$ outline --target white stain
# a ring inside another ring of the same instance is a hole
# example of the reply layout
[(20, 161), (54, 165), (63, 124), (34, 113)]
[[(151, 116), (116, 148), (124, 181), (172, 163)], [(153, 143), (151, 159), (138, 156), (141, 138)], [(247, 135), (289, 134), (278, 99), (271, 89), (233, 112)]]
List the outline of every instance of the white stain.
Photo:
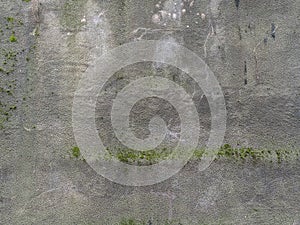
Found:
[(86, 17), (84, 16), (81, 20), (82, 23), (86, 23)]
[(205, 20), (206, 16), (204, 13), (201, 13), (201, 19), (204, 20)]
[(160, 23), (160, 16), (158, 14), (154, 14), (152, 17), (152, 22), (157, 24)]

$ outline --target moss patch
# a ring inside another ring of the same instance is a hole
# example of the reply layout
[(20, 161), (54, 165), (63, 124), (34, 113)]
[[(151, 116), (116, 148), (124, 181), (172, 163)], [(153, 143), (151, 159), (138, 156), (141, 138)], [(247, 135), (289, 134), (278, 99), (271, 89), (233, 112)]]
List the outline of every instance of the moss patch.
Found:
[(181, 225), (181, 223), (180, 222), (170, 221), (162, 221), (158, 223), (150, 220), (146, 221), (142, 221), (134, 219), (123, 219), (117, 224), (120, 225), (152, 225), (156, 224), (165, 225)]
[[(242, 161), (251, 161), (255, 162), (262, 161), (267, 161), (280, 163), (284, 161), (299, 159), (299, 150), (293, 149), (287, 150), (289, 149), (255, 149), (251, 147), (245, 147), (235, 148), (228, 144), (226, 144), (216, 151), (209, 151), (209, 153), (203, 149), (195, 149), (191, 160), (200, 160), (203, 156), (214, 153), (217, 157), (216, 156), (216, 160), (223, 158), (227, 158)], [(153, 150), (145, 151), (136, 151), (129, 149), (118, 149), (118, 153), (112, 156), (125, 163), (143, 165), (153, 164), (166, 159), (170, 156), (170, 151), (167, 151), (167, 149), (163, 149), (160, 151)]]
[(69, 152), (71, 158), (74, 159), (81, 161), (84, 161), (85, 163), (85, 160), (82, 155), (79, 147), (75, 146), (71, 148)]
[(7, 17), (7, 21), (11, 23), (15, 22), (14, 21), (14, 18), (12, 17)]
[[(272, 149), (274, 150), (266, 149), (256, 149), (248, 147), (235, 148), (228, 144), (226, 144), (216, 151), (209, 151), (209, 152), (204, 149), (198, 149), (194, 150), (191, 160), (201, 160), (205, 156), (211, 154), (215, 154), (216, 158), (215, 160), (219, 160), (223, 158), (232, 159), (237, 161), (246, 162), (267, 162), (278, 163), (287, 162), (295, 160), (299, 160), (300, 152), (298, 149)], [(151, 165), (167, 159), (176, 159), (176, 155), (171, 157), (170, 152), (172, 152), (164, 148), (160, 151), (153, 150), (143, 151), (135, 151), (131, 149), (118, 149), (118, 154), (112, 154), (110, 150), (107, 148), (108, 154), (102, 159), (109, 160), (115, 158), (124, 163), (138, 165)], [(73, 147), (71, 150), (72, 157), (85, 161), (85, 160), (81, 154), (79, 147)], [(17, 108), (11, 108), (12, 111)]]
[(125, 219), (121, 220), (122, 221), (118, 224), (121, 225), (137, 225), (137, 221), (133, 220), (134, 219), (130, 219), (126, 220), (128, 219)]
[(72, 150), (72, 156), (76, 158), (79, 158), (81, 154), (80, 151), (79, 147), (74, 147), (70, 150)]
[(0, 96), (1, 100), (0, 105), (0, 129), (3, 129), (7, 128), (9, 123), (14, 121), (9, 119), (15, 114), (12, 112), (17, 110), (18, 102), (15, 95), (17, 84), (17, 78), (15, 72), (20, 60), (22, 60), (22, 52), (21, 47), (18, 42), (16, 35), (15, 28), (22, 29), (23, 23), (19, 15), (12, 15), (7, 17), (3, 17), (0, 21), (0, 27), (3, 29), (0, 29), (1, 40), (0, 55)]
[(248, 147), (234, 148), (228, 144), (226, 144), (220, 148), (217, 154), (218, 158), (223, 157), (229, 158), (233, 158), (239, 160), (247, 160), (257, 161), (268, 160), (272, 162), (276, 162), (280, 163), (291, 159), (299, 159), (299, 150), (297, 149), (255, 149), (251, 147)]
[(11, 43), (12, 42), (17, 42), (17, 39), (15, 35), (13, 34), (12, 34), (9, 39)]
[(121, 162), (129, 163), (142, 164), (153, 164), (158, 162), (167, 158), (169, 154), (168, 155), (167, 149), (163, 149), (160, 151), (153, 150), (143, 151), (136, 151), (129, 149), (125, 149), (127, 150), (119, 150), (116, 156)]

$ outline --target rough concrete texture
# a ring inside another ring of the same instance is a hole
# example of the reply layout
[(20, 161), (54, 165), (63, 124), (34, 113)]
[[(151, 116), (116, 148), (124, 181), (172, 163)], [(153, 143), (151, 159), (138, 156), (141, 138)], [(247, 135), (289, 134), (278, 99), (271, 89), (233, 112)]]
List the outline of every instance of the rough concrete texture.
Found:
[[(227, 129), (224, 142), (236, 146), (250, 146), (272, 150), (280, 148), (298, 151), (300, 144), (300, 0), (294, 0), (142, 0), (34, 0), (28, 1), (14, 0), (8, 1), (0, 0), (0, 9), (0, 49), (0, 138), (0, 224), (116, 224), (123, 219), (133, 218), (149, 224), (162, 224), (167, 220), (180, 224), (300, 224), (300, 163), (296, 160), (289, 160), (279, 165), (267, 159), (257, 163), (251, 162), (243, 163), (228, 159), (215, 160), (206, 171), (198, 171), (198, 160), (189, 162), (178, 174), (161, 183), (146, 187), (128, 187), (116, 184), (100, 176), (84, 161), (70, 156), (70, 149), (76, 145), (72, 130), (72, 101), (79, 79), (98, 56), (124, 43), (142, 40), (166, 40), (183, 45), (199, 55), (209, 66), (217, 78), (224, 92), (227, 110)], [(183, 86), (194, 97), (203, 127), (200, 146), (204, 146), (210, 127), (210, 113), (208, 104), (199, 87), (186, 75), (173, 68), (153, 63), (143, 63), (124, 68), (107, 82), (104, 92), (100, 94), (96, 120), (102, 141), (114, 151), (116, 145), (120, 147), (111, 127), (109, 110), (113, 99), (119, 91), (133, 79), (155, 73), (172, 79)], [(136, 132), (141, 138), (148, 134), (147, 124), (142, 124), (157, 113), (165, 114), (175, 122), (169, 126), (177, 133), (178, 116), (171, 106), (153, 98), (147, 105), (140, 103), (133, 111)], [(175, 142), (165, 142), (172, 147)]]

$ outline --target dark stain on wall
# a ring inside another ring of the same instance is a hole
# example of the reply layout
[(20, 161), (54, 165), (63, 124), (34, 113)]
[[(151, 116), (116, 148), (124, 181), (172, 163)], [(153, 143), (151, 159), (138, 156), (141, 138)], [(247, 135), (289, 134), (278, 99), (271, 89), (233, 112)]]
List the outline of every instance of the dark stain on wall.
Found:
[(244, 61), (244, 85), (247, 85), (248, 82), (247, 77), (247, 63), (248, 62)]
[(274, 40), (275, 40), (276, 35), (275, 37), (276, 30), (276, 27), (274, 23), (272, 23), (271, 26), (271, 35)]
[(240, 1), (241, 0), (235, 0), (235, 4), (238, 10), (239, 7)]

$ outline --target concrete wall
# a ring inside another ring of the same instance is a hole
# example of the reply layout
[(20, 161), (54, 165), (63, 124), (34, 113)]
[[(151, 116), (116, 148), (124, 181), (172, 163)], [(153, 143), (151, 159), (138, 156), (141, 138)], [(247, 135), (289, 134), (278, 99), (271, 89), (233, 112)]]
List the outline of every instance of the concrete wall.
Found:
[[(146, 187), (128, 187), (113, 183), (97, 174), (85, 161), (72, 157), (69, 150), (76, 145), (72, 128), (72, 110), (73, 96), (80, 78), (98, 56), (124, 43), (142, 40), (165, 40), (183, 45), (201, 57), (211, 69), (222, 87), (226, 102), (227, 114), (227, 129), (224, 142), (236, 146), (263, 148), (273, 151), (278, 148), (298, 151), (300, 144), (300, 65), (299, 24), (300, 0), (294, 0), (176, 0), (172, 1), (136, 0), (55, 0), (7, 1), (1, 0), (0, 5), (1, 23), (0, 88), (1, 92), (0, 117), (1, 156), (0, 165), (0, 224), (114, 224), (125, 218), (136, 218), (154, 224), (161, 224), (168, 219), (183, 224), (300, 224), (299, 191), (300, 185), (299, 162), (292, 160), (278, 164), (266, 159), (256, 164), (252, 162), (243, 163), (228, 159), (217, 160), (204, 172), (198, 171), (198, 160), (191, 161), (175, 176), (161, 183)], [(185, 88), (194, 98), (203, 128), (199, 146), (204, 146), (209, 133), (211, 116), (208, 103), (200, 88), (185, 74), (173, 68), (153, 63), (145, 63), (131, 66), (120, 71), (107, 82), (105, 91), (99, 100), (96, 120), (102, 140), (110, 148), (119, 146), (110, 124), (110, 113), (112, 100), (121, 89), (133, 79), (155, 73), (173, 79)], [(170, 105), (154, 100), (148, 104), (146, 117), (136, 121), (137, 131), (142, 137), (148, 134), (147, 125), (138, 121), (151, 118), (156, 111), (150, 109), (165, 106), (161, 112), (178, 122), (178, 118)], [(137, 106), (135, 114), (144, 110), (143, 106)], [(171, 126), (176, 130), (176, 123)]]

